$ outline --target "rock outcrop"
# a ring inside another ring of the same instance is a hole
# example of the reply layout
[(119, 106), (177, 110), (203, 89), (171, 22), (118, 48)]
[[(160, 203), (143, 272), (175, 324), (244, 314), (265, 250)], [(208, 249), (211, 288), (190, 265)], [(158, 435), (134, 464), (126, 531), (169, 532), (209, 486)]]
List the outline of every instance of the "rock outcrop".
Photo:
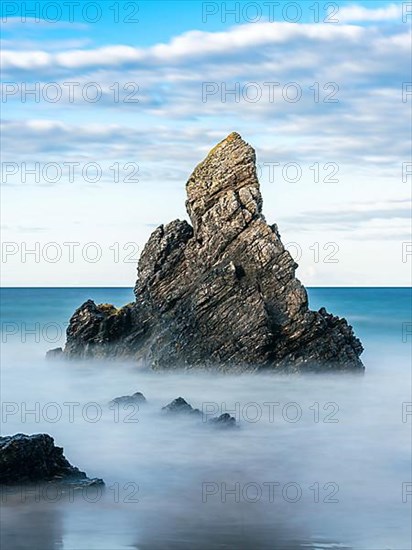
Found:
[(63, 349), (60, 347), (52, 349), (51, 349), (47, 351), (46, 355), (46, 359), (55, 360), (63, 357)]
[(237, 427), (236, 421), (237, 420), (228, 413), (223, 413), (218, 417), (209, 419), (208, 422), (214, 426), (219, 428), (226, 429), (231, 429)]
[(70, 321), (64, 353), (67, 357), (118, 357), (142, 360), (155, 369), (216, 367), (231, 371), (235, 369), (258, 370), (268, 369), (294, 371), (319, 370), (361, 370), (363, 366), (359, 358), (363, 348), (346, 321), (327, 313), (325, 309), (314, 311), (309, 310), (306, 290), (295, 276), (297, 265), (283, 245), (276, 225), (268, 225), (262, 214), (262, 199), (256, 172), (255, 151), (236, 133), (232, 133), (212, 150), (204, 161), (195, 168), (187, 183), (187, 210), (192, 224), (178, 220), (157, 228), (152, 234), (140, 257), (135, 291), (136, 301), (119, 309), (107, 304), (99, 305), (89, 300), (76, 311)]
[(170, 403), (162, 408), (163, 413), (175, 415), (192, 415), (201, 417), (203, 415), (199, 409), (195, 409), (181, 397), (178, 397)]
[(109, 404), (110, 406), (119, 405), (117, 406), (124, 405), (137, 405), (146, 403), (146, 399), (144, 395), (140, 392), (135, 392), (134, 394), (130, 395), (117, 397), (110, 401)]
[(216, 428), (222, 429), (237, 428), (236, 419), (227, 413), (224, 413), (219, 416), (208, 419), (206, 414), (205, 416), (199, 409), (194, 409), (186, 400), (181, 397), (180, 396), (164, 407), (162, 409), (163, 414), (167, 414), (169, 416), (192, 416)]
[(54, 445), (54, 439), (49, 434), (37, 434), (33, 435), (17, 434), (16, 435), (0, 437), (0, 484), (10, 484), (40, 482), (51, 482), (67, 484), (78, 486), (102, 485), (103, 481), (97, 478), (89, 479), (86, 474), (70, 464), (63, 454), (63, 449)]

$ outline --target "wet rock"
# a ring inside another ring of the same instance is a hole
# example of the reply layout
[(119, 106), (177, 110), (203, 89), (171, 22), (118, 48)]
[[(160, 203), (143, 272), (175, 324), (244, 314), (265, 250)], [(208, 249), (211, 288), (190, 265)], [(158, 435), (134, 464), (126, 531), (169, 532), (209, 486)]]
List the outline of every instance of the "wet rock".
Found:
[(83, 486), (104, 484), (103, 480), (97, 478), (89, 479), (86, 474), (70, 464), (63, 454), (63, 449), (54, 445), (54, 440), (49, 434), (37, 434), (33, 435), (17, 434), (16, 435), (0, 437), (0, 484), (40, 482), (57, 482)]
[(96, 305), (91, 299), (77, 309), (70, 321), (64, 353), (68, 358), (103, 357), (130, 358), (144, 362), (154, 369), (199, 368), (219, 368), (230, 372), (270, 370), (294, 372), (299, 371), (364, 370), (360, 357), (363, 347), (346, 320), (327, 313), (324, 308), (316, 312), (310, 310), (306, 290), (295, 276), (297, 265), (282, 243), (277, 224), (267, 224), (262, 212), (262, 200), (256, 169), (255, 151), (238, 134), (232, 133), (212, 150), (196, 168), (186, 184), (187, 198), (186, 206), (191, 222), (177, 220), (157, 228), (150, 237), (139, 259), (134, 302), (119, 309), (107, 304)]
[(185, 414), (197, 416), (202, 416), (200, 409), (195, 409), (181, 397), (178, 397), (170, 403), (164, 407), (162, 407), (162, 412), (169, 414)]
[(226, 413), (222, 414), (218, 417), (212, 418), (207, 420), (205, 415), (198, 409), (194, 409), (186, 400), (181, 397), (179, 397), (161, 409), (162, 411), (170, 415), (192, 415), (199, 419), (201, 419), (211, 425), (218, 428), (232, 428), (237, 426), (235, 418)]
[(127, 405), (131, 404), (133, 405), (146, 403), (146, 399), (142, 393), (141, 392), (137, 392), (130, 396), (122, 396), (115, 398), (114, 399), (110, 401), (109, 405), (117, 404), (118, 405)]
[(227, 413), (223, 413), (225, 414), (221, 414), (219, 417), (208, 419), (208, 423), (216, 427), (225, 429), (228, 428), (233, 428), (237, 427), (236, 420), (236, 419), (229, 414)]

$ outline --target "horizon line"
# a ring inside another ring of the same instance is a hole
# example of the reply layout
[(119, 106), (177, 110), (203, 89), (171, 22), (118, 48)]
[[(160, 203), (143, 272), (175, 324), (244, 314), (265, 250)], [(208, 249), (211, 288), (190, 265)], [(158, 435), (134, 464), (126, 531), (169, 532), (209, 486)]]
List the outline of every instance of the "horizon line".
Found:
[[(134, 287), (130, 286), (112, 286), (107, 286), (0, 286), (0, 290), (15, 289), (124, 289), (133, 290)], [(412, 285), (410, 286), (404, 286), (400, 285), (392, 286), (385, 285), (385, 286), (354, 286), (328, 286), (318, 285), (320, 286), (305, 285), (305, 288), (312, 289), (320, 288), (325, 289), (369, 289), (373, 288), (380, 289), (412, 289)]]

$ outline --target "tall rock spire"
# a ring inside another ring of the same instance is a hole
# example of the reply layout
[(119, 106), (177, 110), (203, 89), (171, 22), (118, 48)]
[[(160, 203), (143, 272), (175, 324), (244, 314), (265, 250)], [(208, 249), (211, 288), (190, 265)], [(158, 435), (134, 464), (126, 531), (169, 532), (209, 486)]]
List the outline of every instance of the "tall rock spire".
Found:
[(241, 226), (243, 218), (247, 223), (253, 217), (261, 213), (262, 202), (256, 170), (254, 149), (244, 141), (239, 134), (233, 132), (228, 137), (213, 148), (204, 160), (195, 168), (186, 185), (186, 189), (188, 198), (186, 204), (188, 213), (196, 233), (201, 230), (202, 226), (218, 223), (223, 224), (227, 222), (232, 223), (234, 218), (238, 218)]
[(138, 278), (135, 288), (136, 302), (118, 310), (107, 305), (97, 306), (89, 300), (76, 311), (70, 322), (65, 352), (67, 356), (127, 356), (144, 360), (154, 368), (205, 367), (258, 370), (267, 369), (295, 371), (310, 370), (355, 370), (364, 369), (359, 357), (363, 349), (346, 320), (328, 314), (324, 308), (317, 312), (309, 310), (306, 290), (295, 276), (297, 265), (283, 245), (276, 225), (268, 226), (262, 214), (262, 200), (256, 171), (255, 152), (237, 133), (232, 133), (210, 151), (206, 158), (197, 166), (187, 182), (187, 210), (192, 224), (178, 220), (155, 229), (139, 258)]

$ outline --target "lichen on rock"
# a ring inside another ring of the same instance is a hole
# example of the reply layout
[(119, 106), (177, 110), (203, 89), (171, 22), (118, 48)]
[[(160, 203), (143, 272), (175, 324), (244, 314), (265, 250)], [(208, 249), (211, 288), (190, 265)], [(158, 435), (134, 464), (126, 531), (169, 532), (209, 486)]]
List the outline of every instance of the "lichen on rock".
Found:
[(256, 171), (255, 150), (236, 133), (232, 133), (215, 147), (193, 172), (186, 185), (187, 197), (186, 206), (191, 222), (176, 220), (155, 230), (150, 237), (140, 257), (135, 291), (136, 301), (118, 310), (107, 305), (98, 306), (89, 300), (78, 309), (70, 320), (64, 354), (69, 357), (129, 357), (142, 360), (155, 369), (190, 368), (209, 368), (253, 370), (271, 369), (293, 371), (316, 370), (363, 370), (360, 358), (363, 348), (346, 321), (327, 313), (324, 308), (316, 312), (309, 309), (306, 290), (295, 276), (297, 265), (282, 243), (276, 223), (268, 226), (262, 213), (262, 199)]

